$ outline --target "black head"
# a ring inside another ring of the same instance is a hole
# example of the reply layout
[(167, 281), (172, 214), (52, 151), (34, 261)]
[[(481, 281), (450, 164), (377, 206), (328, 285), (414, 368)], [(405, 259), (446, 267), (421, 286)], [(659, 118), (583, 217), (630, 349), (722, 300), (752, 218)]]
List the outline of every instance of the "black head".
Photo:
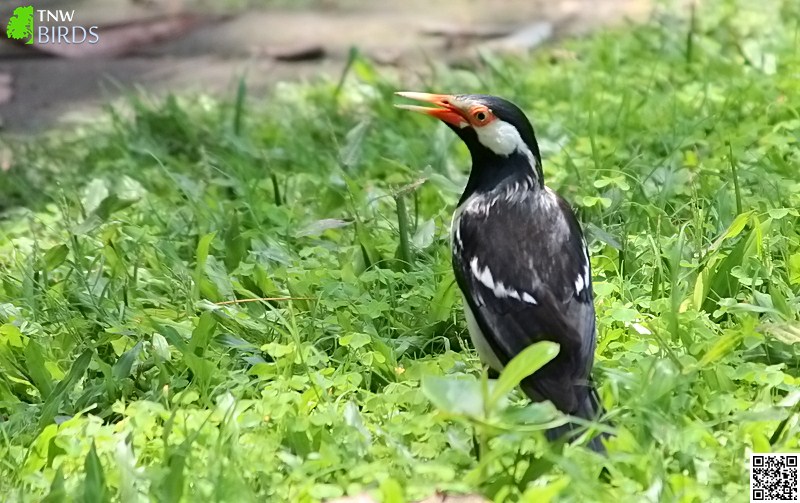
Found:
[[(506, 155), (510, 147), (508, 142), (503, 142), (498, 136), (504, 133), (502, 125), (507, 124), (515, 129), (523, 143), (539, 161), (539, 150), (532, 125), (522, 110), (515, 104), (505, 99), (490, 95), (472, 94), (470, 95), (455, 95), (456, 103), (463, 103), (473, 107), (486, 107), (494, 119), (484, 123), (472, 124), (468, 127), (463, 128), (447, 123), (471, 150), (482, 147), (490, 150), (497, 155)], [(497, 120), (498, 124), (492, 124)], [(516, 147), (520, 146), (514, 142)]]
[(533, 128), (522, 110), (514, 104), (506, 100), (495, 96), (474, 94), (454, 95), (440, 95), (410, 92), (396, 93), (404, 97), (437, 105), (437, 108), (406, 105), (396, 105), (401, 108), (424, 113), (442, 120), (459, 136), (469, 149), (473, 159), (471, 184), (496, 185), (500, 180), (516, 175), (530, 177), (533, 185), (542, 186), (540, 155)]

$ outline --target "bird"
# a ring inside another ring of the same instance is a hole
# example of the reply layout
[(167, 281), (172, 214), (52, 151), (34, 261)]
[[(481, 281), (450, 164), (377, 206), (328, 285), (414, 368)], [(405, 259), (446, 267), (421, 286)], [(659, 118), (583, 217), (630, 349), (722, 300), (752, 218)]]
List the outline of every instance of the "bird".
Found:
[[(434, 94), (418, 92), (396, 92), (400, 96), (426, 105), (396, 104), (398, 108), (418, 112), (439, 119), (457, 134), (471, 154), (472, 164), (467, 183), (454, 212), (451, 227), (452, 266), (462, 297), (469, 334), (482, 362), (498, 373), (518, 354), (530, 345), (547, 339), (561, 345), (556, 357), (521, 383), (521, 389), (534, 401), (548, 400), (563, 413), (589, 421), (596, 421), (605, 413), (591, 376), (596, 346), (596, 324), (589, 253), (582, 229), (572, 209), (564, 199), (544, 184), (540, 150), (530, 121), (518, 106), (500, 97), (478, 94)], [(579, 431), (579, 425), (569, 422), (544, 432), (549, 441), (572, 441)], [(606, 433), (602, 432), (587, 443), (590, 449), (604, 454)]]

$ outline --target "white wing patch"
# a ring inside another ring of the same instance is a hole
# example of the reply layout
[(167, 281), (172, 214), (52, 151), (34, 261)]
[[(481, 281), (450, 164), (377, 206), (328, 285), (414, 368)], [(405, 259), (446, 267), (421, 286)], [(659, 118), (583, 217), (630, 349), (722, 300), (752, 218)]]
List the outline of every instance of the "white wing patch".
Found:
[(497, 282), (493, 291), (497, 297), (502, 298), (508, 297), (516, 299), (521, 301), (520, 294), (516, 290), (507, 288), (503, 283)]
[(477, 257), (473, 257), (470, 263), (471, 270), (476, 279), (485, 286), (490, 289), (494, 290), (495, 286), (491, 272), (488, 267), (481, 269), (479, 266)]
[(470, 263), (470, 270), (474, 277), (482, 284), (491, 290), (497, 298), (513, 298), (534, 305), (538, 304), (535, 298), (528, 292), (521, 292), (513, 288), (508, 287), (503, 283), (495, 280), (489, 268), (481, 268), (477, 257), (473, 257)]
[(575, 288), (576, 296), (579, 296), (583, 291), (585, 289), (589, 287), (591, 282), (590, 271), (590, 265), (586, 243), (583, 240), (583, 265), (581, 273), (580, 272), (575, 281)]
[(585, 285), (584, 280), (584, 276), (581, 274), (579, 274), (575, 282), (575, 288), (576, 294), (580, 294), (584, 288)]

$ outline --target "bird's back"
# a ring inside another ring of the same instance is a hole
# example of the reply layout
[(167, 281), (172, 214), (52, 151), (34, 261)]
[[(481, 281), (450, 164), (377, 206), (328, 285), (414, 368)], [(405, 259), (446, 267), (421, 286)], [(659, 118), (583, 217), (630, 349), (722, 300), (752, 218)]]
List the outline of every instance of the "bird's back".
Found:
[(579, 226), (569, 206), (549, 189), (524, 187), (525, 180), (509, 179), (492, 191), (474, 194), (463, 201), (453, 220), (453, 266), (459, 286), (464, 294), (466, 305), (496, 359), (504, 365), (529, 345), (542, 340), (551, 340), (560, 344), (560, 353), (555, 359), (524, 383), (523, 387), (536, 399), (549, 399), (563, 412), (576, 413), (585, 399), (595, 344), (595, 321), (588, 256)]

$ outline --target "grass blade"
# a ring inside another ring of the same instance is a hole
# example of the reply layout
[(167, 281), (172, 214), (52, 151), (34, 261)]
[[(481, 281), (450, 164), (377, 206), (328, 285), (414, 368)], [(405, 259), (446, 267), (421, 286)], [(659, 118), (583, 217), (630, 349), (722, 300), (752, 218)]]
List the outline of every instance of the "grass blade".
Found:
[(85, 459), (84, 467), (85, 473), (83, 501), (87, 503), (98, 503), (110, 501), (109, 491), (106, 485), (104, 471), (100, 460), (97, 454), (94, 441), (93, 440), (88, 454)]
[(76, 359), (66, 377), (60, 381), (43, 405), (41, 415), (39, 419), (38, 426), (40, 430), (52, 422), (66, 396), (74, 387), (83, 376), (90, 363), (93, 354), (93, 350), (86, 350)]

